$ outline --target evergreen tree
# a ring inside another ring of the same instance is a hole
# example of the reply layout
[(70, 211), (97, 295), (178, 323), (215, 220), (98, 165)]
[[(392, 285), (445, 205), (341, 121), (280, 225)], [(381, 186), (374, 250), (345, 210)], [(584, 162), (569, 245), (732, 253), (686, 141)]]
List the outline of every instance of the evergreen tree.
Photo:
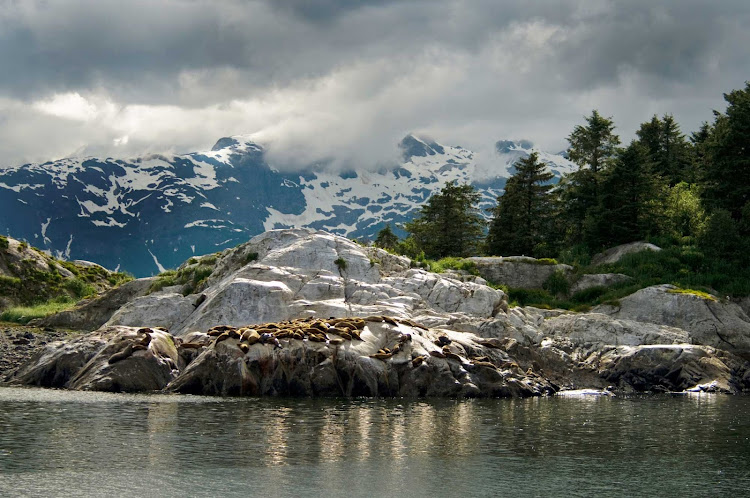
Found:
[(717, 112), (712, 131), (705, 141), (705, 176), (704, 195), (709, 206), (714, 209), (723, 209), (729, 212), (733, 220), (741, 220), (743, 209), (750, 200), (750, 81), (743, 90), (735, 90), (723, 96), (728, 104), (725, 115)]
[(433, 195), (421, 209), (418, 217), (405, 224), (405, 230), (411, 234), (418, 247), (422, 249), (427, 257), (436, 259), (448, 256), (467, 256), (476, 254), (479, 242), (483, 236), (485, 223), (478, 211), (477, 205), (480, 199), (480, 195), (472, 185), (458, 185), (453, 181), (445, 184), (440, 193)]
[(596, 232), (601, 216), (600, 186), (603, 171), (612, 163), (620, 140), (614, 132), (614, 125), (612, 120), (601, 116), (595, 109), (591, 116), (586, 118), (586, 126), (576, 126), (568, 139), (570, 146), (568, 150), (569, 158), (580, 166), (579, 170), (570, 174), (561, 182), (559, 195), (563, 206), (562, 221), (566, 226), (566, 239), (570, 242), (576, 243), (583, 241), (594, 247), (598, 238)]
[(546, 238), (547, 220), (550, 220), (551, 208), (549, 192), (553, 187), (549, 183), (554, 176), (538, 158), (538, 154), (535, 152), (515, 163), (516, 171), (506, 183), (504, 194), (498, 198), (497, 205), (493, 210), (493, 218), (490, 225), (487, 244), (490, 254), (503, 255), (523, 254), (536, 256), (540, 246)]
[(381, 249), (395, 250), (399, 242), (399, 238), (392, 230), (390, 224), (386, 224), (386, 226), (381, 230), (378, 233), (374, 243), (376, 247), (383, 248)]
[(664, 180), (653, 172), (649, 163), (649, 150), (639, 141), (634, 141), (626, 148), (618, 152), (617, 157), (605, 174), (602, 185), (601, 208), (596, 219), (596, 225), (591, 231), (596, 246), (603, 247), (639, 240), (661, 232), (664, 207), (662, 200), (667, 189)]
[(692, 177), (692, 162), (690, 145), (680, 130), (679, 126), (671, 115), (667, 114), (661, 120), (655, 115), (649, 122), (643, 123), (636, 133), (639, 138), (639, 143), (646, 149), (651, 167), (655, 172), (667, 180), (671, 187), (682, 181), (689, 181)]

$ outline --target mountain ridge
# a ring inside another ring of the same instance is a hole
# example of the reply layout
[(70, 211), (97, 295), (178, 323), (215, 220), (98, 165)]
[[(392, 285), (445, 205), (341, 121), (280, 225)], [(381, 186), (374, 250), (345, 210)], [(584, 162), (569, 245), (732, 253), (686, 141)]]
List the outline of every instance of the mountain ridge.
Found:
[[(236, 245), (268, 229), (302, 227), (326, 230), (352, 238), (372, 238), (387, 222), (395, 226), (411, 219), (425, 201), (448, 181), (474, 184), (482, 195), (481, 210), (491, 208), (512, 171), (512, 163), (534, 150), (532, 143), (503, 141), (503, 150), (496, 146), (495, 156), (478, 160), (475, 153), (460, 146), (448, 146), (410, 134), (401, 141), (402, 163), (378, 170), (352, 169), (342, 172), (331, 171), (314, 164), (299, 172), (274, 168), (266, 159), (264, 148), (241, 135), (220, 138), (210, 150), (183, 154), (151, 154), (130, 159), (96, 158), (67, 159), (13, 167), (0, 171), (0, 213), (0, 231), (25, 240), (61, 258), (91, 260), (115, 270), (126, 270), (142, 277), (173, 267), (192, 256), (210, 253)], [(576, 167), (561, 156), (539, 151), (540, 157), (558, 177)]]

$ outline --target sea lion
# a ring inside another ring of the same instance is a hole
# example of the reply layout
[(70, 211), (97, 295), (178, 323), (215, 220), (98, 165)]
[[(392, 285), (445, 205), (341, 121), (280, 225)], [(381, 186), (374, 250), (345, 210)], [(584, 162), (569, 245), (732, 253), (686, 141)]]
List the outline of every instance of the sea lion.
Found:
[(249, 350), (249, 345), (245, 343), (239, 343), (238, 346), (241, 351), (246, 354)]
[(190, 349), (199, 349), (204, 347), (204, 345), (203, 344), (187, 342), (183, 342), (180, 346), (181, 348)]
[(382, 322), (384, 321), (382, 316), (378, 316), (372, 315), (374, 316), (368, 316), (363, 319), (366, 322)]
[(488, 361), (480, 361), (472, 360), (471, 363), (476, 366), (479, 367), (483, 367), (490, 368), (496, 370), (497, 368), (494, 364)]
[(160, 326), (156, 327), (153, 327), (154, 330), (158, 330), (163, 332), (168, 333), (169, 331), (166, 327)]
[(141, 340), (140, 338), (139, 344), (144, 346), (147, 347), (150, 343), (152, 340), (152, 338), (150, 334), (146, 334)]
[(430, 355), (436, 357), (441, 358), (445, 358), (445, 354), (444, 354), (440, 351), (434, 350), (429, 352)]
[(463, 358), (457, 354), (449, 350), (448, 350), (443, 349), (443, 353), (446, 358), (452, 359), (463, 362)]
[(108, 360), (108, 364), (112, 364), (125, 359), (131, 356), (133, 352), (133, 344), (131, 343), (126, 346), (123, 350), (110, 356)]
[(335, 346), (338, 346), (344, 343), (344, 340), (342, 339), (332, 338), (328, 340), (328, 344)]
[(415, 367), (419, 366), (420, 365), (424, 362), (425, 358), (424, 356), (418, 356), (412, 359), (412, 366)]
[(146, 345), (140, 344), (134, 344), (133, 347), (133, 352), (141, 350), (148, 350), (148, 348)]
[(392, 353), (383, 353), (379, 352), (369, 356), (372, 358), (384, 361), (392, 357)]
[(230, 334), (229, 331), (226, 331), (216, 337), (215, 342), (215, 344), (219, 344), (218, 343), (228, 339), (230, 338)]
[(391, 317), (383, 315), (382, 318), (381, 316), (383, 322), (396, 326), (400, 325), (399, 324), (397, 320)]
[(402, 334), (398, 339), (400, 344), (403, 344), (412, 340), (412, 338), (411, 334), (407, 334), (409, 333), (405, 334)]
[(141, 334), (149, 334), (153, 332), (152, 328), (144, 327), (143, 328), (139, 328), (136, 333), (140, 335)]

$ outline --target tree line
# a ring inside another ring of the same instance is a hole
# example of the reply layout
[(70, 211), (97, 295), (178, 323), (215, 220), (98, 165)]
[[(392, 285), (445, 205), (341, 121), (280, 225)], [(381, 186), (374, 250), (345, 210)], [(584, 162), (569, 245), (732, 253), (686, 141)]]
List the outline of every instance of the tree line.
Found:
[(576, 255), (587, 256), (607, 247), (639, 240), (651, 240), (666, 244), (691, 245), (715, 256), (744, 264), (750, 247), (750, 82), (743, 88), (723, 95), (727, 105), (725, 112), (714, 111), (713, 122), (704, 122), (700, 128), (686, 137), (672, 115), (655, 116), (640, 125), (635, 138), (628, 145), (622, 145), (612, 118), (602, 116), (596, 109), (568, 135), (568, 158), (580, 167), (553, 185), (553, 175), (535, 153), (519, 160), (487, 222), (478, 209), (479, 194), (472, 186), (448, 183), (422, 206), (417, 217), (402, 226), (409, 236), (401, 241), (388, 225), (378, 234), (375, 244), (416, 258), (438, 259), (449, 256), (490, 255), (522, 255), (570, 259)]

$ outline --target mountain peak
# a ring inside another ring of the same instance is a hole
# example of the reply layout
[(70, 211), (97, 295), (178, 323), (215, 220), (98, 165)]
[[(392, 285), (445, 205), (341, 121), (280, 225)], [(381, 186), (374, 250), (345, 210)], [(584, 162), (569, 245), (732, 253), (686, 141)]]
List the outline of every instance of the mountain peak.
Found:
[(405, 161), (409, 161), (413, 157), (424, 157), (430, 155), (441, 154), (445, 153), (444, 147), (432, 140), (424, 138), (420, 138), (412, 134), (408, 134), (398, 145), (402, 152), (402, 156)]
[(496, 151), (501, 154), (510, 152), (514, 150), (523, 149), (529, 150), (533, 148), (533, 143), (527, 140), (522, 139), (518, 141), (506, 140), (499, 140), (495, 145)]

